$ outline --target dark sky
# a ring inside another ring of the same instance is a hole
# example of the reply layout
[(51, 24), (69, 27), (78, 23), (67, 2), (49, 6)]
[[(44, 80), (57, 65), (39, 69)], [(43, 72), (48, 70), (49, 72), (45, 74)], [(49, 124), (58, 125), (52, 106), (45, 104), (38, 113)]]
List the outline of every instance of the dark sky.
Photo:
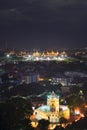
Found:
[(0, 0), (0, 47), (2, 48), (6, 47), (10, 48), (27, 49), (29, 50), (34, 49), (50, 49), (69, 48), (74, 48), (86, 47), (87, 45), (87, 0)]

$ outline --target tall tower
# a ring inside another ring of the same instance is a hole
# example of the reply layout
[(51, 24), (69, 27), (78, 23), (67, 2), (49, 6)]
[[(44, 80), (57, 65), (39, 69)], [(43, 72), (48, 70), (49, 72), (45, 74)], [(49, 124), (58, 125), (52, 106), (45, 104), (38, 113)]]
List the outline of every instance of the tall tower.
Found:
[(47, 98), (47, 105), (50, 106), (50, 111), (53, 112), (57, 112), (59, 115), (59, 96), (58, 96), (53, 92), (52, 91), (51, 96), (50, 94)]

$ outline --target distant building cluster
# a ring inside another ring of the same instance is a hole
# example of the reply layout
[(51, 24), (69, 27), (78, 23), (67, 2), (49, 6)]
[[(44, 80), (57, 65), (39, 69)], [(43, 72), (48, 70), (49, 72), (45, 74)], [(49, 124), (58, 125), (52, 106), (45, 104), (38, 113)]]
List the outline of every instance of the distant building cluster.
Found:
[(68, 58), (68, 57), (65, 51), (64, 51), (60, 53), (58, 51), (56, 52), (53, 51), (49, 52), (42, 52), (42, 53), (37, 51), (37, 52), (27, 54), (23, 55), (23, 58), (28, 61), (32, 60), (35, 61), (40, 61), (47, 60), (48, 61), (53, 60), (57, 60), (62, 61), (67, 58)]
[(37, 83), (39, 80), (39, 74), (37, 73), (31, 72), (33, 73), (25, 73), (22, 77), (22, 82), (25, 82), (27, 84), (33, 83), (33, 82)]
[(74, 77), (79, 77), (84, 78), (82, 77), (87, 77), (87, 74), (82, 72), (72, 71), (67, 71), (69, 72), (65, 72), (65, 75), (73, 78)]
[(53, 77), (51, 80), (51, 84), (54, 85), (58, 85), (59, 83), (63, 85), (61, 86), (68, 86), (71, 81), (71, 78), (63, 77)]

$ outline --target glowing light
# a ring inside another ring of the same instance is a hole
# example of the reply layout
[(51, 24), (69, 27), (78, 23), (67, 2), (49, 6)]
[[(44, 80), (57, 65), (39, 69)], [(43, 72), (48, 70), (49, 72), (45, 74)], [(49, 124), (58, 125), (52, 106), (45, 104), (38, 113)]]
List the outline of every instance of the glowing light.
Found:
[(47, 57), (48, 62), (50, 59), (50, 57)]
[(5, 56), (8, 58), (11, 56), (8, 54)]
[(51, 81), (53, 79), (48, 79), (48, 81)]
[(80, 110), (79, 109), (75, 109), (75, 115), (80, 115)]
[(81, 117), (85, 117), (84, 114), (81, 113), (80, 115)]
[(45, 79), (43, 78), (38, 77), (40, 78), (37, 80), (42, 81)]
[(39, 57), (36, 57), (36, 61), (39, 61)]
[(85, 105), (85, 108), (87, 108), (87, 105)]

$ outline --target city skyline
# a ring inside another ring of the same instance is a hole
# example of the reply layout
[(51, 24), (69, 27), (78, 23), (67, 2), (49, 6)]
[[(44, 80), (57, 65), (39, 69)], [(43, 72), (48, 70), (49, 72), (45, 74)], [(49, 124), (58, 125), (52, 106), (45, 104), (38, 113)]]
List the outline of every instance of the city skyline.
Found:
[(56, 50), (54, 49), (67, 48), (85, 48), (87, 45), (87, 1), (85, 0), (40, 0), (21, 0), (21, 2), (16, 0), (14, 1), (8, 0), (10, 1), (2, 0), (0, 2), (0, 48), (7, 48), (26, 49), (50, 49)]

